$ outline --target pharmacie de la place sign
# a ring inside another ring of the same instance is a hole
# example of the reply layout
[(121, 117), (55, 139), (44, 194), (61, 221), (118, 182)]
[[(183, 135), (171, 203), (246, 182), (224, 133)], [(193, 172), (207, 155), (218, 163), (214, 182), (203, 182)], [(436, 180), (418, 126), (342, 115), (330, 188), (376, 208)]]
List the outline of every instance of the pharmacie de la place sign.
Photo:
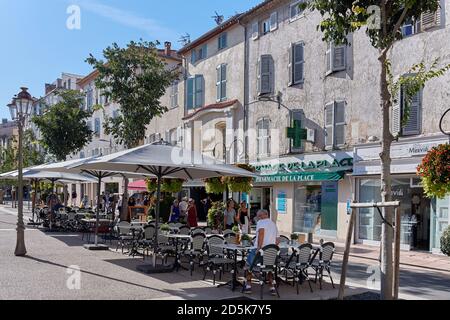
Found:
[(342, 179), (346, 172), (353, 170), (353, 153), (344, 153), (342, 154), (330, 154), (312, 155), (299, 158), (290, 157), (278, 160), (271, 160), (265, 163), (261, 163), (255, 164), (256, 172), (262, 175), (256, 179), (256, 182), (290, 182), (313, 181), (336, 181)]

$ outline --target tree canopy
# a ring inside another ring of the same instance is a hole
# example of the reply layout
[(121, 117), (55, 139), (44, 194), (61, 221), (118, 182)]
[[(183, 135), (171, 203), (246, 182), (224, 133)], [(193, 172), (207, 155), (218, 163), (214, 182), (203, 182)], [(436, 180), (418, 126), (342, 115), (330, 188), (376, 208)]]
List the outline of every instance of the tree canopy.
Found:
[(43, 115), (33, 117), (32, 121), (35, 123), (41, 132), (42, 138), (39, 142), (45, 150), (52, 154), (58, 161), (65, 161), (68, 155), (81, 151), (92, 139), (92, 131), (87, 124), (87, 120), (91, 117), (92, 113), (81, 107), (84, 101), (84, 95), (78, 91), (70, 90), (64, 90), (57, 93), (60, 101), (54, 105), (46, 108), (47, 110)]
[(145, 137), (146, 127), (151, 123), (152, 119), (165, 113), (168, 109), (161, 104), (160, 98), (165, 94), (166, 90), (179, 75), (177, 70), (169, 69), (158, 53), (157, 43), (142, 41), (136, 42), (132, 41), (125, 48), (121, 48), (115, 43), (105, 49), (103, 53), (105, 61), (96, 59), (92, 54), (86, 61), (97, 70), (99, 74), (96, 80), (96, 87), (102, 91), (103, 96), (119, 105), (120, 114), (115, 117), (107, 117), (104, 126), (106, 134), (111, 134), (118, 144), (123, 144), (127, 147), (136, 147)]

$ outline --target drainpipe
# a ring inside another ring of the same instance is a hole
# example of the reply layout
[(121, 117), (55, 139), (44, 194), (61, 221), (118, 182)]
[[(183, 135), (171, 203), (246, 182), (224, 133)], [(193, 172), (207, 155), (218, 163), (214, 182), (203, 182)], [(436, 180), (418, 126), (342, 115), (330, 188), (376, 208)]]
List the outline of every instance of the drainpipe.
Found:
[(248, 139), (249, 121), (249, 75), (248, 77), (249, 71), (249, 55), (247, 31), (248, 31), (247, 27), (243, 24), (241, 20), (239, 20), (239, 24), (244, 28), (244, 91), (244, 142), (245, 164), (249, 164), (250, 161), (249, 156), (249, 143)]

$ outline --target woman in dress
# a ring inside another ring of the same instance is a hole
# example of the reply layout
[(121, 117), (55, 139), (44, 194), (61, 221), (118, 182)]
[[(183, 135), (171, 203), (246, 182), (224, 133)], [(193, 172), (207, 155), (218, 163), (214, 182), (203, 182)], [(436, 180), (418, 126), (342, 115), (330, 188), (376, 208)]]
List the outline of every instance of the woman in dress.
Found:
[(250, 222), (248, 210), (246, 201), (241, 201), (240, 206), (236, 219), (238, 221), (240, 228), (242, 234), (250, 234)]
[(225, 211), (224, 212), (224, 230), (232, 230), (234, 226), (236, 221), (236, 217), (235, 204), (234, 200), (228, 200)]
[(189, 200), (189, 205), (187, 215), (187, 221), (188, 227), (193, 228), (198, 227), (198, 222), (197, 209), (195, 203), (196, 202), (192, 199)]
[(169, 223), (175, 223), (179, 222), (180, 217), (180, 213), (179, 202), (180, 201), (176, 200), (173, 203), (172, 207), (171, 205), (171, 210), (169, 219)]

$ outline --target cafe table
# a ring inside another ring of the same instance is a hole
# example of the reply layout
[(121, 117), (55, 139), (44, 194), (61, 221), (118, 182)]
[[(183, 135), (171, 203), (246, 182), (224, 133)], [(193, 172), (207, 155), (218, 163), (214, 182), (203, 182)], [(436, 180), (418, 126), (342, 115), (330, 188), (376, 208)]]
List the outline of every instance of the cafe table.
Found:
[(246, 246), (238, 244), (229, 244), (225, 243), (221, 245), (213, 245), (214, 247), (223, 249), (228, 251), (232, 251), (234, 256), (234, 261), (232, 273), (232, 280), (231, 280), (224, 284), (219, 285), (218, 287), (230, 286), (232, 291), (236, 291), (236, 287), (241, 287), (242, 285), (237, 279), (238, 263), (237, 258), (239, 251), (243, 254), (249, 251), (256, 249), (256, 247), (252, 245)]
[(175, 270), (178, 272), (180, 268), (185, 269), (183, 270), (188, 270), (188, 269), (182, 266), (181, 263), (181, 259), (178, 247), (179, 247), (179, 241), (189, 241), (192, 239), (190, 235), (173, 234), (169, 234), (165, 236), (170, 239), (175, 239), (175, 261), (173, 266), (173, 270)]

